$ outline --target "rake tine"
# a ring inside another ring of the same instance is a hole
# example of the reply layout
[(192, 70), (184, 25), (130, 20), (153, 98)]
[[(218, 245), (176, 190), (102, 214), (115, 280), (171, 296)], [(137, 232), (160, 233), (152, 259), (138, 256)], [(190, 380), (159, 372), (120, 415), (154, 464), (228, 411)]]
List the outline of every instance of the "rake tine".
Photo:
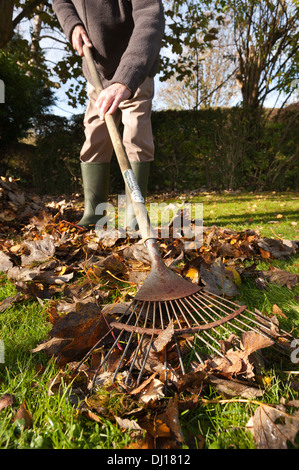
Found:
[[(135, 351), (131, 365), (128, 372), (128, 375), (125, 381), (125, 384), (127, 384), (130, 376), (131, 376), (136, 360), (139, 352), (141, 348), (144, 337), (144, 333), (143, 335), (142, 333), (141, 338)], [(146, 314), (144, 324), (144, 328), (146, 325), (147, 321), (150, 307), (150, 303), (147, 303), (147, 306)], [(146, 303), (144, 301), (143, 303), (142, 310)]]
[[(122, 355), (118, 365), (115, 371), (113, 378), (114, 381), (115, 379), (117, 374), (122, 364), (126, 354), (134, 335), (134, 331), (132, 331), (128, 340), (125, 348)], [(139, 312), (136, 320), (134, 326), (136, 326), (137, 325), (144, 307), (145, 303), (143, 303), (141, 308)]]
[[(114, 335), (113, 334), (113, 328), (111, 328), (108, 332), (97, 341), (94, 346), (92, 346), (88, 352), (79, 363), (76, 367), (74, 371), (75, 372), (78, 370), (81, 365), (85, 362), (95, 349), (97, 349), (103, 340), (110, 334)], [(130, 309), (134, 302), (135, 301), (133, 301), (124, 312), (119, 319), (119, 321), (123, 319), (123, 317), (125, 317), (127, 313)], [(134, 310), (137, 308), (137, 303), (136, 306)]]
[[(146, 364), (153, 341), (154, 337), (154, 334), (152, 334), (143, 360), (142, 366), (140, 371), (136, 382), (137, 386), (139, 386), (141, 380)], [(156, 305), (156, 302), (153, 302), (153, 330), (155, 327)], [(147, 321), (148, 317), (148, 313), (150, 305), (150, 303), (149, 302), (148, 307), (145, 321), (144, 326), (145, 328)], [(144, 336), (143, 334), (142, 337)]]
[[(175, 334), (173, 335), (175, 343), (181, 369), (183, 376), (185, 373), (185, 369), (184, 367), (182, 358), (180, 350), (177, 339), (176, 335)], [(165, 303), (166, 310), (169, 323), (171, 320), (170, 314), (169, 312), (168, 305), (169, 304)], [(162, 321), (162, 329), (163, 327), (163, 319)]]
[[(210, 343), (203, 338), (199, 333), (196, 333), (195, 336), (210, 348), (212, 349), (218, 354), (223, 357), (223, 354)], [(220, 343), (208, 333), (206, 332), (208, 331), (201, 332), (205, 334), (206, 334), (209, 339), (213, 342), (215, 342), (220, 348)], [(186, 321), (189, 327), (190, 327), (190, 323), (188, 321), (185, 317), (184, 313), (179, 305), (177, 300), (175, 301), (182, 315)], [(186, 309), (196, 324), (199, 325), (199, 324), (189, 311), (185, 305), (185, 307)], [(207, 323), (206, 319), (205, 322)]]
[[(265, 330), (266, 329), (270, 330), (270, 326), (268, 326), (262, 323), (263, 322), (258, 322), (255, 318), (259, 317), (263, 319), (268, 325), (272, 325), (271, 324), (270, 320), (265, 317), (261, 314), (257, 314), (248, 311), (252, 316), (253, 314), (253, 318), (243, 313), (240, 314), (240, 317), (242, 317), (250, 321), (259, 327), (261, 327)], [(214, 305), (218, 306), (217, 304), (224, 306), (229, 309), (234, 310), (232, 308), (228, 306), (224, 303), (216, 299), (210, 300), (212, 299), (209, 299), (212, 304), (214, 300)], [(236, 318), (235, 321), (237, 321), (248, 328), (249, 328), (249, 325), (248, 325), (240, 320), (240, 318)], [(250, 329), (260, 334), (261, 334), (261, 331), (256, 329), (251, 326), (250, 327)], [(235, 304), (228, 300), (227, 302), (233, 304), (231, 305), (235, 305)], [(244, 332), (244, 330), (239, 328), (235, 325), (234, 326)], [(268, 334), (264, 331), (262, 332), (266, 335)]]
[[(94, 386), (95, 381), (100, 369), (106, 362), (112, 353), (115, 347), (118, 343), (122, 335), (125, 330), (123, 329), (122, 329), (116, 338), (113, 344), (110, 348), (106, 355), (98, 367), (95, 373), (92, 381), (91, 388), (91, 390)], [(135, 305), (127, 321), (128, 324), (130, 320), (134, 314), (136, 310), (139, 303), (139, 301), (135, 302), (133, 301), (126, 311), (127, 312), (130, 307), (135, 303)], [(122, 319), (125, 314), (123, 314), (120, 318), (119, 320)]]
[[(248, 310), (247, 311), (252, 317), (243, 313), (240, 314), (240, 317), (242, 317), (258, 326), (256, 328), (245, 323), (238, 317), (233, 320), (248, 328), (245, 330), (236, 324), (230, 321), (226, 322), (233, 325), (233, 327), (244, 333), (249, 329), (262, 336), (269, 339), (275, 343), (276, 348), (280, 350), (285, 352), (285, 349), (283, 345), (277, 341), (271, 333), (271, 327), (267, 325), (271, 325), (271, 321), (265, 316), (258, 312), (252, 312)], [(217, 304), (223, 306), (232, 311), (233, 310), (231, 307), (216, 299), (211, 300), (211, 299), (208, 295), (210, 303), (214, 303), (215, 306), (222, 311), (224, 311)], [(291, 335), (283, 330), (280, 331), (292, 339), (292, 335)], [(236, 307), (235, 303), (226, 299), (225, 299), (228, 303)], [(223, 300), (220, 296), (215, 296), (222, 300)], [(260, 321), (257, 321), (256, 318), (260, 318)], [(201, 295), (207, 297), (205, 293)]]
[[(164, 357), (165, 375), (165, 391), (167, 388), (167, 355), (166, 346), (164, 349)], [(161, 328), (164, 329), (163, 315), (162, 311), (162, 307), (161, 302), (158, 302), (159, 311), (160, 315)]]
[[(198, 295), (197, 300), (204, 306), (206, 310), (208, 309), (212, 311), (216, 317), (220, 318), (224, 317), (221, 315), (210, 306), (205, 304), (203, 299), (200, 299)], [(227, 324), (232, 326), (236, 329), (244, 333), (247, 331), (235, 324), (231, 321), (227, 321)], [(227, 315), (227, 311), (217, 305), (216, 304), (216, 308), (221, 311), (224, 315)], [(227, 334), (231, 333), (231, 331), (223, 325), (221, 325), (221, 326)], [(230, 313), (236, 310), (229, 307), (228, 307), (224, 304), (221, 305), (227, 308)], [(210, 303), (213, 303), (210, 301), (209, 299)], [(220, 334), (220, 332), (217, 333)]]
[[(215, 319), (215, 314), (218, 318), (222, 318), (222, 316), (216, 312), (213, 311), (214, 315), (214, 316), (209, 313), (208, 309), (210, 309), (208, 305), (203, 304), (204, 306), (201, 305), (201, 303), (198, 303), (202, 300), (194, 296), (193, 295), (190, 299), (190, 300), (205, 313), (207, 317), (213, 320)], [(207, 324), (208, 322), (201, 313), (196, 310), (196, 312)], [(221, 329), (222, 327), (226, 333), (230, 331), (223, 325), (220, 325)], [(187, 303), (188, 302), (191, 306), (191, 302), (189, 300), (189, 299), (185, 299)]]
[(101, 368), (106, 362), (112, 353), (116, 344), (117, 344), (120, 338), (125, 330), (123, 329), (122, 329), (119, 334), (112, 346), (98, 367), (94, 375), (92, 382), (91, 388), (93, 388), (97, 376)]
[[(220, 310), (222, 312), (226, 314), (227, 312), (221, 307), (225, 307), (228, 311), (233, 311), (235, 310), (224, 303), (217, 300), (209, 297), (209, 302), (214, 306)], [(237, 317), (234, 321), (238, 322), (242, 325), (256, 332), (256, 333), (260, 333), (260, 331), (255, 329), (253, 326), (250, 326), (242, 321)], [(246, 330), (235, 324), (230, 321), (226, 323), (233, 325), (233, 327), (244, 333)], [(243, 314), (239, 314), (243, 317), (258, 325), (260, 325), (255, 321), (249, 317)], [(204, 299), (198, 299), (203, 303), (204, 303)], [(214, 311), (210, 306), (206, 307), (210, 309), (210, 310)], [(217, 314), (217, 312), (214, 313), (218, 316), (221, 317), (221, 315)]]
[[(203, 364), (204, 362), (200, 356), (198, 354), (194, 346), (191, 342), (191, 341), (187, 339), (186, 341), (191, 350), (194, 351), (195, 354), (200, 363)], [(182, 328), (181, 324), (178, 317), (177, 316), (175, 309), (173, 305), (172, 301), (170, 301), (170, 304), (172, 308), (173, 313), (177, 321), (180, 328)]]

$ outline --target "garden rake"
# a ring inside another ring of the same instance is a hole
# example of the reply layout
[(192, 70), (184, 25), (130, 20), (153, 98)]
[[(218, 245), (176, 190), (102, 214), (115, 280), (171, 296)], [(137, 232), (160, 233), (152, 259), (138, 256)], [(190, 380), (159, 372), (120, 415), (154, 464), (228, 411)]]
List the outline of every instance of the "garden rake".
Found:
[[(152, 226), (139, 188), (123, 145), (122, 140), (113, 116), (106, 114), (105, 118), (107, 126), (124, 180), (129, 192), (142, 238), (146, 246), (151, 263), (151, 269), (143, 284), (124, 313), (120, 314), (116, 321), (110, 323), (109, 330), (94, 346), (83, 359), (81, 365), (95, 349), (102, 350), (102, 359), (94, 377), (94, 382), (99, 371), (113, 369), (113, 381), (121, 370), (126, 372), (125, 384), (134, 383), (137, 387), (145, 373), (161, 371), (161, 365), (166, 378), (170, 370), (184, 374), (190, 370), (194, 370), (212, 354), (223, 356), (223, 341), (233, 334), (237, 336), (247, 331), (253, 331), (273, 340), (273, 331), (275, 326), (271, 320), (258, 312), (252, 312), (248, 309), (220, 296), (203, 292), (200, 286), (182, 277), (165, 266), (158, 249), (155, 233)], [(93, 84), (98, 94), (102, 91), (103, 87), (94, 63), (91, 50), (84, 45), (84, 54), (92, 79)], [(291, 339), (287, 332), (276, 332), (275, 337), (287, 336)]]

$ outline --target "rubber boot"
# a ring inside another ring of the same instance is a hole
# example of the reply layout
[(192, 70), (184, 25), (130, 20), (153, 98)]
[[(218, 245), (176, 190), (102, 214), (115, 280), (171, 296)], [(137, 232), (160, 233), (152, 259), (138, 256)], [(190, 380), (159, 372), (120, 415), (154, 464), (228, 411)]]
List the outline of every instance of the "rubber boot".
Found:
[[(150, 162), (130, 162), (132, 169), (134, 173), (143, 198), (145, 199), (146, 197), (149, 176), (150, 166)], [(132, 230), (138, 230), (138, 226), (130, 196), (128, 189), (126, 187), (126, 204), (125, 219), (125, 223), (126, 227)]]
[(96, 216), (95, 211), (98, 204), (107, 202), (110, 178), (110, 162), (101, 163), (93, 162), (92, 163), (82, 162), (81, 165), (81, 170), (83, 182), (84, 198), (84, 213), (77, 225), (83, 228), (93, 228), (102, 216), (98, 214)]

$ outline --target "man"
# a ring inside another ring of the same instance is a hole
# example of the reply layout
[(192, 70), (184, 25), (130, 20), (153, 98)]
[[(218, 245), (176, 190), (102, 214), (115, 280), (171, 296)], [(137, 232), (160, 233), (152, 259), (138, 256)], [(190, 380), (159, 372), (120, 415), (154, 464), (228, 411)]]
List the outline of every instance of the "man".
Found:
[[(92, 48), (97, 69), (102, 79), (104, 90), (97, 96), (91, 80), (89, 72), (83, 57), (83, 71), (88, 83), (87, 88), (89, 100), (84, 119), (85, 139), (80, 155), (85, 204), (84, 213), (78, 225), (82, 227), (92, 227), (101, 216), (95, 214), (96, 205), (107, 201), (109, 186), (110, 165), (113, 149), (105, 122), (105, 113), (113, 114), (118, 123), (122, 120), (124, 126), (123, 141), (130, 162), (143, 196), (146, 194), (150, 163), (154, 158), (154, 147), (151, 124), (151, 109), (154, 90), (154, 76), (157, 71), (160, 51), (164, 30), (164, 14), (161, 0), (53, 0), (53, 9), (56, 14), (66, 36), (80, 56), (83, 56), (83, 44)], [(126, 214), (126, 225), (135, 228), (135, 222), (132, 210), (127, 209)], [(129, 195), (126, 193), (126, 205), (129, 206)]]

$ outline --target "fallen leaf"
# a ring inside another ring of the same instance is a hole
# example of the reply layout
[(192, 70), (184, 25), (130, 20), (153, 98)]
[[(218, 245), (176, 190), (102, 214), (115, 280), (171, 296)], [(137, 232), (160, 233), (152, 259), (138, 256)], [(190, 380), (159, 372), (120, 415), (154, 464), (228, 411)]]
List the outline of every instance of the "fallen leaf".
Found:
[(286, 318), (286, 316), (283, 312), (278, 305), (274, 304), (272, 307), (272, 314), (278, 316), (276, 315)]
[(239, 397), (249, 399), (254, 399), (263, 395), (264, 391), (261, 388), (252, 386), (248, 384), (240, 382), (215, 376), (216, 375), (211, 375), (209, 378), (210, 383), (215, 387), (216, 391), (225, 398), (232, 397)]
[(298, 277), (296, 274), (285, 271), (280, 269), (274, 268), (271, 271), (270, 277), (268, 278), (270, 283), (271, 282), (277, 284), (281, 286), (285, 286), (289, 288), (290, 289), (296, 286), (298, 282)]
[(20, 293), (18, 293), (16, 294), (8, 297), (1, 302), (0, 303), (0, 313), (3, 313), (6, 309), (11, 307), (14, 304), (18, 302), (19, 302), (22, 297)]
[(262, 257), (268, 258), (272, 257), (278, 259), (283, 259), (292, 255), (296, 253), (297, 245), (289, 240), (282, 240), (276, 239), (264, 238), (257, 241), (257, 244), (261, 251)]
[(171, 340), (173, 336), (174, 331), (174, 327), (173, 320), (171, 320), (168, 325), (166, 329), (161, 332), (157, 337), (153, 343), (153, 347), (155, 351), (159, 352), (163, 350), (165, 347)]
[(13, 264), (9, 256), (3, 252), (1, 250), (0, 253), (0, 271), (5, 272), (6, 272), (13, 267)]
[(43, 351), (49, 356), (55, 356), (59, 354), (67, 344), (68, 344), (73, 341), (70, 337), (69, 339), (63, 338), (56, 338), (54, 337), (47, 341), (45, 341), (29, 351), (32, 353), (36, 353), (42, 351)]
[(24, 401), (18, 410), (12, 421), (13, 423), (17, 423), (19, 422), (21, 428), (25, 429), (29, 429), (32, 425), (32, 417), (28, 410)]
[(214, 262), (208, 271), (204, 266), (201, 266), (200, 271), (201, 279), (205, 286), (205, 290), (206, 290), (212, 294), (221, 295), (225, 295), (229, 297), (235, 297), (239, 293), (237, 288), (234, 282), (230, 278), (226, 272), (225, 267), (220, 258), (217, 258)]
[(148, 403), (151, 401), (155, 401), (160, 399), (164, 397), (165, 396), (163, 391), (164, 387), (164, 384), (159, 380), (155, 378), (154, 378), (146, 388), (141, 394), (140, 399), (143, 403)]
[(176, 393), (174, 397), (169, 399), (167, 406), (165, 416), (166, 414), (166, 423), (171, 431), (172, 437), (176, 442), (177, 444), (182, 445), (183, 445), (185, 441), (184, 438), (180, 423), (179, 417), (178, 402), (178, 397)]
[(14, 396), (10, 394), (6, 393), (7, 394), (3, 394), (0, 398), (0, 412), (3, 409), (7, 408), (7, 407), (12, 405), (14, 402)]
[(244, 349), (248, 356), (252, 354), (254, 352), (261, 349), (272, 346), (274, 343), (274, 341), (260, 334), (256, 333), (253, 331), (248, 331), (242, 334), (242, 345)]
[(284, 406), (275, 407), (262, 404), (256, 410), (250, 423), (255, 441), (258, 449), (288, 449), (288, 443), (295, 445), (295, 439), (299, 429), (299, 412), (295, 411), (292, 415), (286, 414)]
[(28, 266), (35, 262), (42, 262), (49, 259), (54, 256), (55, 252), (55, 246), (54, 242), (50, 236), (48, 236), (43, 239), (32, 241), (25, 241), (24, 245), (26, 249), (30, 252), (28, 255), (22, 255), (21, 258), (22, 262), (22, 266)]
[(198, 270), (194, 267), (190, 266), (185, 274), (186, 277), (190, 279), (193, 283), (197, 284), (199, 283), (199, 279), (200, 275)]
[(123, 429), (130, 431), (134, 430), (135, 431), (144, 431), (136, 421), (125, 418), (122, 418), (115, 416), (115, 419), (120, 428)]

